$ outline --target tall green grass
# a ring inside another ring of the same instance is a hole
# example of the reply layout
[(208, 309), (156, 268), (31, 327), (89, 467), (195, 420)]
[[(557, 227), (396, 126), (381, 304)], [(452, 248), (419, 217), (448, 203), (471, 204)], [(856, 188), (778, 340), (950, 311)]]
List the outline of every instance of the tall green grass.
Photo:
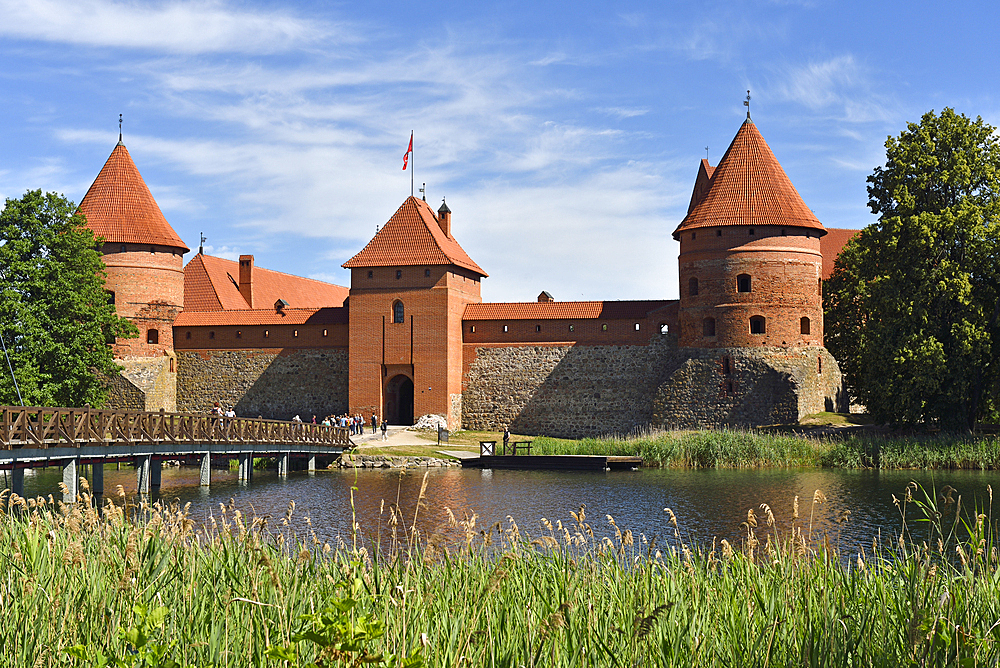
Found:
[(707, 430), (703, 431), (653, 431), (629, 437), (586, 438), (577, 441), (539, 437), (533, 441), (532, 453), (543, 455), (572, 454), (641, 456), (646, 466), (673, 468), (733, 468), (814, 467), (908, 469), (969, 469), (1000, 470), (1000, 438), (992, 435), (979, 437), (956, 435), (897, 437), (854, 435), (843, 437), (828, 436), (820, 438), (749, 430)]
[[(569, 526), (542, 521), (540, 535), (527, 535), (512, 519), (481, 531), (472, 518), (453, 522), (454, 541), (415, 533), (416, 517), (388, 516), (389, 526), (402, 526), (408, 539), (383, 550), (367, 549), (360, 540), (327, 546), (308, 534), (297, 543), (232, 507), (223, 507), (207, 527), (198, 527), (182, 509), (108, 502), (100, 516), (84, 502), (70, 507), (43, 499), (15, 500), (13, 512), (0, 518), (0, 552), (5, 564), (0, 583), (0, 663), (19, 666), (97, 665), (101, 656), (118, 662), (105, 665), (217, 666), (359, 665), (362, 652), (373, 665), (400, 665), (406, 656), (430, 666), (898, 666), (995, 665), (1000, 658), (1000, 574), (991, 506), (963, 515), (959, 498), (937, 507), (935, 490), (925, 494), (914, 486), (900, 491), (899, 506), (904, 538), (838, 552), (836, 542), (813, 532), (813, 522), (826, 509), (821, 491), (801, 507), (796, 497), (789, 517), (776, 518), (768, 506), (733, 511), (745, 518), (743, 544), (687, 545), (683, 539), (683, 518), (663, 515), (670, 542), (655, 546), (607, 517), (594, 521), (581, 508)], [(930, 541), (909, 540), (906, 525), (916, 520), (930, 524)]]

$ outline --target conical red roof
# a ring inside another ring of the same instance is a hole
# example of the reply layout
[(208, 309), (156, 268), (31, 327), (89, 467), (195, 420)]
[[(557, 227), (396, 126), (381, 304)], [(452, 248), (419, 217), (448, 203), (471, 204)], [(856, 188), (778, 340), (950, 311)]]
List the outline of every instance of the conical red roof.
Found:
[(437, 217), (425, 201), (410, 196), (405, 201), (363, 250), (342, 265), (346, 268), (425, 265), (454, 265), (468, 269), (484, 277), (488, 276), (467, 254), (453, 237), (446, 235), (440, 226)]
[(166, 220), (135, 165), (123, 143), (119, 142), (80, 204), (79, 211), (86, 217), (88, 226), (95, 234), (113, 243), (153, 244), (178, 248), (185, 252), (189, 250)]
[(692, 208), (673, 234), (677, 239), (682, 231), (706, 227), (735, 226), (779, 226), (809, 228), (825, 233), (825, 228), (803, 201), (752, 121), (747, 118), (711, 176), (711, 182), (707, 192)]

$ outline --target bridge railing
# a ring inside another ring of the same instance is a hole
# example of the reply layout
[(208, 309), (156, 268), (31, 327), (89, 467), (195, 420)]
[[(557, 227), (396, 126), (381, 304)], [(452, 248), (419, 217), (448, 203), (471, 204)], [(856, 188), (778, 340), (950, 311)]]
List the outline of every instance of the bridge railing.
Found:
[(67, 447), (95, 445), (170, 444), (238, 444), (243, 445), (308, 444), (350, 447), (349, 430), (345, 428), (296, 422), (243, 418), (230, 418), (207, 414), (125, 411), (78, 408), (28, 407), (0, 406), (0, 449)]

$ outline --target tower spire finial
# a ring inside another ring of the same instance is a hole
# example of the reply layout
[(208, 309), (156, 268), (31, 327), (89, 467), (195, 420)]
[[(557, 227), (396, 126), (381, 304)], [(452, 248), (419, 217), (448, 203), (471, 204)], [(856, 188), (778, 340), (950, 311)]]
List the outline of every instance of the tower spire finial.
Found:
[(204, 242), (208, 239), (201, 232), (199, 233), (200, 239), (200, 243), (198, 252), (200, 255), (204, 253)]
[(121, 113), (119, 115), (119, 144), (123, 144), (122, 139), (123, 139), (122, 134), (122, 119), (123, 117)]
[(748, 88), (746, 98), (744, 104), (747, 108), (747, 120), (751, 120), (750, 111), (750, 102), (751, 98), (750, 94), (750, 90)]

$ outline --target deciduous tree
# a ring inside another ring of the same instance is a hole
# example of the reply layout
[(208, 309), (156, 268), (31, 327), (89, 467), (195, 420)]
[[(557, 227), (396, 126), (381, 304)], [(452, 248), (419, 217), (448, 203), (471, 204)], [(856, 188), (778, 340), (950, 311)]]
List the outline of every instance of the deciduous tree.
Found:
[(849, 392), (879, 419), (895, 422), (933, 422), (950, 429), (972, 429), (977, 419), (996, 410), (1000, 380), (1000, 341), (997, 324), (1000, 313), (1000, 146), (994, 128), (978, 117), (973, 120), (946, 107), (938, 116), (932, 111), (886, 142), (886, 162), (868, 177), (869, 208), (881, 217), (846, 245), (826, 286), (827, 347), (841, 363)]
[[(134, 337), (139, 333), (131, 323), (117, 316), (104, 287), (106, 275), (100, 252), (100, 240), (95, 238), (72, 202), (58, 194), (29, 191), (20, 199), (7, 199), (0, 218), (0, 328), (24, 401), (28, 405), (101, 406), (106, 396), (106, 377), (120, 373), (108, 343), (116, 337)], [(0, 375), (0, 403), (16, 404), (18, 398), (5, 360)]]

